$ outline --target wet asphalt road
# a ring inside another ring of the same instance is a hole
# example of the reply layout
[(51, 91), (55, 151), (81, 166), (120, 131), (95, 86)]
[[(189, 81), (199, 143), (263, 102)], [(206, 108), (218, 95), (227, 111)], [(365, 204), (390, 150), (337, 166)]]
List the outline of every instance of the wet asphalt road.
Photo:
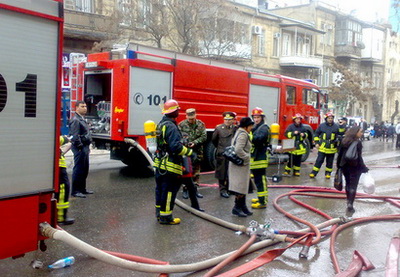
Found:
[[(163, 226), (158, 224), (154, 215), (154, 177), (133, 177), (129, 169), (118, 161), (110, 161), (106, 153), (94, 150), (91, 156), (91, 167), (87, 187), (96, 191), (86, 199), (71, 198), (70, 215), (76, 217), (76, 224), (63, 227), (68, 232), (82, 240), (100, 249), (142, 256), (176, 264), (188, 264), (208, 259), (237, 249), (248, 240), (248, 236), (235, 234), (235, 232), (199, 218), (185, 211), (179, 207), (175, 207), (174, 216), (182, 218), (182, 224), (175, 226)], [(0, 261), (0, 276), (158, 276), (158, 274), (133, 271), (116, 267), (96, 260), (62, 242), (49, 239), (46, 243), (49, 249), (45, 252), (32, 252), (17, 260), (7, 259)], [(350, 262), (353, 251), (357, 250), (369, 258), (377, 269), (362, 272), (361, 276), (384, 276), (387, 250), (392, 236), (400, 230), (400, 221), (377, 221), (345, 229), (338, 237), (335, 248), (342, 270), (346, 268)], [(306, 227), (289, 219), (274, 209), (272, 202), (278, 195), (293, 190), (286, 188), (269, 188), (269, 209), (254, 211), (253, 217), (239, 218), (232, 215), (233, 197), (226, 199), (220, 197), (212, 173), (201, 176), (201, 183), (208, 185), (199, 188), (204, 197), (199, 203), (209, 214), (230, 222), (247, 226), (252, 219), (262, 223), (272, 219), (272, 227), (276, 230), (298, 230)], [(308, 259), (299, 259), (300, 246), (292, 247), (274, 261), (247, 274), (244, 276), (334, 276), (335, 272), (331, 261), (329, 249), (330, 238), (324, 238), (315, 246), (311, 247)], [(400, 150), (395, 151), (393, 142), (382, 143), (377, 140), (364, 142), (364, 159), (376, 181), (376, 195), (387, 195), (400, 197), (399, 187), (400, 169)], [(270, 185), (299, 185), (332, 187), (332, 180), (325, 180), (323, 174), (318, 175), (316, 179), (310, 180), (308, 176), (316, 157), (316, 150), (303, 165), (301, 178), (284, 178), (281, 182)], [(370, 200), (356, 200), (354, 217), (365, 217), (374, 215), (399, 214), (399, 209), (382, 201)], [(324, 198), (300, 196), (296, 198), (334, 217), (345, 216), (345, 200), (335, 200)], [(324, 218), (298, 206), (287, 198), (283, 198), (279, 203), (281, 207), (295, 215), (316, 224), (323, 222)], [(34, 269), (28, 265), (35, 259), (40, 260), (46, 265), (66, 256), (75, 256), (76, 263), (70, 267), (57, 270)], [(260, 255), (266, 250), (286, 246), (281, 243), (244, 256), (228, 266), (224, 270), (231, 269)], [(208, 270), (173, 274), (169, 276), (203, 276)], [(272, 164), (268, 170), (269, 175), (275, 174), (279, 168)], [(248, 206), (251, 199), (255, 194), (248, 196)], [(180, 193), (177, 198), (182, 199)], [(72, 167), (71, 161), (69, 171)]]

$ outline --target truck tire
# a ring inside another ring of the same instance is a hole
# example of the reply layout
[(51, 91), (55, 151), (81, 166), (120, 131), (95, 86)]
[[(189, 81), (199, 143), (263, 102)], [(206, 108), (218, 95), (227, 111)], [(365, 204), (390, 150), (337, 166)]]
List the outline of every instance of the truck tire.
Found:
[(214, 145), (213, 145), (211, 141), (210, 141), (205, 145), (204, 150), (204, 155), (203, 166), (203, 170), (215, 170), (216, 164), (216, 149)]
[(304, 141), (304, 142), (306, 146), (306, 153), (302, 155), (301, 162), (305, 162), (308, 158), (310, 154), (311, 148), (311, 144), (308, 138), (307, 137)]
[(147, 160), (139, 150), (133, 147), (132, 147), (128, 149), (127, 150), (121, 159), (121, 161), (129, 167), (133, 174), (138, 176), (145, 177), (149, 177), (154, 175), (154, 172), (150, 166), (149, 162)]

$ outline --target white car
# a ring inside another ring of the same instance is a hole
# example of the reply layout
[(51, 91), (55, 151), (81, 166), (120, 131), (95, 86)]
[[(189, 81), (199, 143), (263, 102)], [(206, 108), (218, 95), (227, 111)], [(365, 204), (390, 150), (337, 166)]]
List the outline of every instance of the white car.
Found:
[(363, 140), (370, 140), (372, 136), (371, 135), (371, 129), (373, 128), (369, 127), (368, 129), (364, 131), (363, 136)]

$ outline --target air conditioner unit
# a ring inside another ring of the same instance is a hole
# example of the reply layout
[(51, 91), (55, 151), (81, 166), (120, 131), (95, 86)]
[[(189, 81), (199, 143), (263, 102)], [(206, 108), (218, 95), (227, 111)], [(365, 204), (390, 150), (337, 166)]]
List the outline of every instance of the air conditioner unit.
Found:
[(256, 35), (261, 35), (262, 33), (262, 27), (258, 25), (254, 25), (252, 28), (252, 33)]
[(281, 37), (281, 33), (277, 32), (278, 33), (274, 33), (274, 38), (280, 38)]

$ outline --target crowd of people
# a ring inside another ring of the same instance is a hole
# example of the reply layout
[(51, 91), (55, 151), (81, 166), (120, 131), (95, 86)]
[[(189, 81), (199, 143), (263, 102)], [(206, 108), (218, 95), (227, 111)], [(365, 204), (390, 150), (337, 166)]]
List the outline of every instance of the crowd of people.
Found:
[[(254, 107), (250, 116), (241, 118), (238, 125), (235, 111), (227, 111), (222, 114), (223, 123), (217, 125), (210, 139), (216, 150), (216, 162), (215, 177), (218, 181), (219, 193), (222, 198), (229, 198), (234, 195), (232, 214), (241, 217), (251, 216), (253, 212), (247, 206), (247, 195), (253, 188), (257, 190), (257, 197), (251, 200), (251, 209), (266, 209), (268, 205), (268, 185), (266, 173), (271, 147), (271, 131), (266, 122), (265, 114), (262, 108)], [(193, 208), (202, 211), (198, 199), (204, 197), (198, 190), (200, 174), (200, 166), (204, 156), (204, 144), (207, 139), (206, 125), (197, 116), (196, 108), (186, 109), (186, 119), (178, 123), (177, 119), (180, 111), (179, 103), (171, 98), (164, 105), (162, 109), (163, 116), (156, 129), (157, 149), (154, 161), (156, 187), (155, 192), (155, 215), (160, 224), (171, 225), (179, 224), (181, 220), (172, 216), (177, 194), (182, 186), (182, 197), (190, 200)], [(293, 147), (288, 150), (289, 157), (284, 169), (284, 176), (300, 177), (302, 156), (307, 150), (306, 141), (313, 141), (318, 152), (317, 157), (309, 177), (316, 178), (324, 162), (326, 162), (324, 177), (331, 179), (335, 154), (338, 153), (337, 168), (341, 168), (346, 181), (347, 211), (354, 212), (353, 203), (361, 173), (369, 171), (362, 160), (362, 145), (360, 141), (368, 127), (364, 119), (359, 125), (349, 126), (346, 118), (342, 117), (335, 124), (335, 116), (331, 113), (325, 114), (325, 122), (320, 124), (312, 137), (303, 124), (304, 117), (300, 113), (296, 113), (284, 133), (287, 139), (293, 140)], [(85, 198), (94, 192), (86, 188), (86, 180), (89, 168), (89, 146), (91, 142), (90, 131), (84, 117), (87, 110), (85, 102), (77, 101), (75, 117), (70, 120), (70, 137), (61, 137), (60, 145), (71, 139), (71, 146), (74, 157), (74, 164), (71, 189), (66, 173), (64, 155), (65, 151), (61, 151), (60, 164), (60, 187), (56, 197), (58, 201), (58, 223), (63, 224), (72, 224), (75, 219), (67, 217), (69, 191), (73, 197)], [(396, 127), (392, 125), (383, 129), (384, 124), (374, 126), (376, 137), (398, 134), (396, 148), (399, 148), (400, 122)], [(357, 142), (358, 161), (347, 162), (343, 157), (353, 142)], [(228, 160), (224, 152), (229, 145), (233, 147), (236, 158), (241, 163)]]

